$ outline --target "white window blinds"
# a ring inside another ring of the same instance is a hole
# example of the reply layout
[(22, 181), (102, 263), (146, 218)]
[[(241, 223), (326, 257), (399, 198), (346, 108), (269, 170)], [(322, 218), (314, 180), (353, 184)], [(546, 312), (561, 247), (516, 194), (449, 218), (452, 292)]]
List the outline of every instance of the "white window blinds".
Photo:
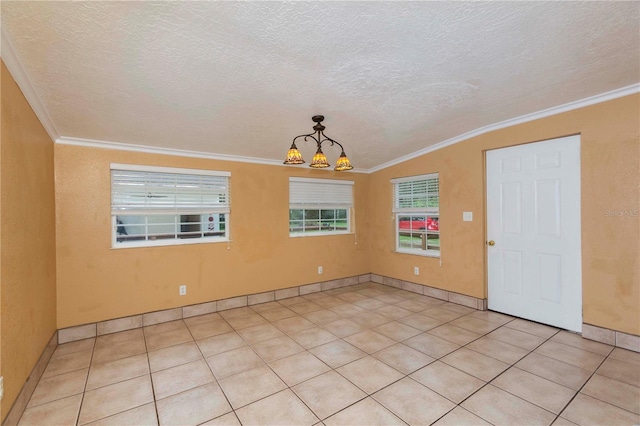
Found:
[(159, 168), (122, 165), (111, 165), (111, 176), (112, 214), (164, 214), (229, 213), (230, 209), (229, 196), (229, 179), (230, 173), (201, 170)]
[(353, 206), (353, 181), (303, 178), (290, 178), (289, 186), (290, 204), (290, 209), (320, 208), (320, 209), (343, 208), (349, 208)]
[(392, 179), (391, 182), (394, 186), (394, 201), (393, 212), (438, 212), (439, 206), (439, 178), (437, 173), (431, 174), (404, 178)]

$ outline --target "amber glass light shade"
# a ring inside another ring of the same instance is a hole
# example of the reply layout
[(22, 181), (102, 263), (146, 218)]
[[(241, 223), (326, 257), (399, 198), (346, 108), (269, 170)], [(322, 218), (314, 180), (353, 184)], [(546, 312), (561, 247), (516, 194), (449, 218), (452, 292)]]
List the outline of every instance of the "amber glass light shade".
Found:
[(322, 123), (324, 119), (324, 115), (313, 115), (312, 120), (315, 124), (313, 127), (314, 132), (309, 134), (303, 134), (295, 137), (289, 150), (286, 158), (284, 164), (288, 165), (293, 164), (301, 164), (305, 163), (300, 152), (295, 145), (295, 141), (302, 138), (306, 142), (314, 141), (317, 145), (317, 150), (310, 164), (311, 168), (325, 168), (330, 167), (327, 158), (321, 149), (321, 144), (327, 142), (332, 146), (336, 145), (341, 148), (341, 154), (334, 169), (336, 171), (344, 171), (354, 169), (345, 153), (342, 145), (338, 142), (330, 138), (324, 134), (325, 127)]
[(353, 167), (350, 162), (350, 161), (343, 150), (341, 154), (336, 163), (336, 167), (333, 169), (336, 171), (344, 171), (353, 169)]
[(300, 152), (296, 146), (293, 142), (289, 150), (286, 158), (284, 162), (284, 164), (301, 164), (305, 163)]
[(310, 162), (310, 167), (315, 168), (325, 168), (330, 166), (325, 155), (322, 151), (320, 147), (318, 147), (318, 149), (312, 160), (311, 164)]

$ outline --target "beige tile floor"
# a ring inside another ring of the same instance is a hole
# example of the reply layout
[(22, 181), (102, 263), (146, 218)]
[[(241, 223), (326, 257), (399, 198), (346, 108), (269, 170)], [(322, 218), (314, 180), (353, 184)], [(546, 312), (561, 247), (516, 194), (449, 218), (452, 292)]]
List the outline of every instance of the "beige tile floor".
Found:
[(575, 334), (489, 311), (483, 312), (374, 283), (364, 284), (181, 320), (61, 345), (57, 348), (20, 421), (20, 425), (316, 425), (369, 425), (380, 424), (441, 425), (488, 424), (529, 425), (542, 424), (619, 425), (640, 423), (640, 354), (583, 339)]

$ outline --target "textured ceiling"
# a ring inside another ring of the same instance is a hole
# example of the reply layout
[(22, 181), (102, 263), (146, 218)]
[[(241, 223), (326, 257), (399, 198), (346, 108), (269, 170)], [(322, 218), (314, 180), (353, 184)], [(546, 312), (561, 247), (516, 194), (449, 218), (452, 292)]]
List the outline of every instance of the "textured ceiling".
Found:
[[(106, 2), (1, 1), (2, 31), (59, 136), (221, 154), (282, 160), (294, 135), (311, 132), (311, 115), (324, 114), (327, 135), (341, 142), (357, 168), (369, 169), (471, 131), (509, 119), (607, 92), (640, 82), (640, 2)], [(314, 150), (311, 143), (298, 145), (309, 162)], [(325, 150), (332, 165), (340, 151)]]

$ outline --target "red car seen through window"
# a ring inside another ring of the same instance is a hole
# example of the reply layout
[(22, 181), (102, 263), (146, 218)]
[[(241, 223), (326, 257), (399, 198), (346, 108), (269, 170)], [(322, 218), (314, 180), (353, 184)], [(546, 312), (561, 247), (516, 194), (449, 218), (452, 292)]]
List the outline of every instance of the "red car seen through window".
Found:
[(399, 220), (399, 229), (427, 230), (438, 231), (439, 229), (438, 218), (427, 217), (425, 221), (425, 217), (401, 217)]

